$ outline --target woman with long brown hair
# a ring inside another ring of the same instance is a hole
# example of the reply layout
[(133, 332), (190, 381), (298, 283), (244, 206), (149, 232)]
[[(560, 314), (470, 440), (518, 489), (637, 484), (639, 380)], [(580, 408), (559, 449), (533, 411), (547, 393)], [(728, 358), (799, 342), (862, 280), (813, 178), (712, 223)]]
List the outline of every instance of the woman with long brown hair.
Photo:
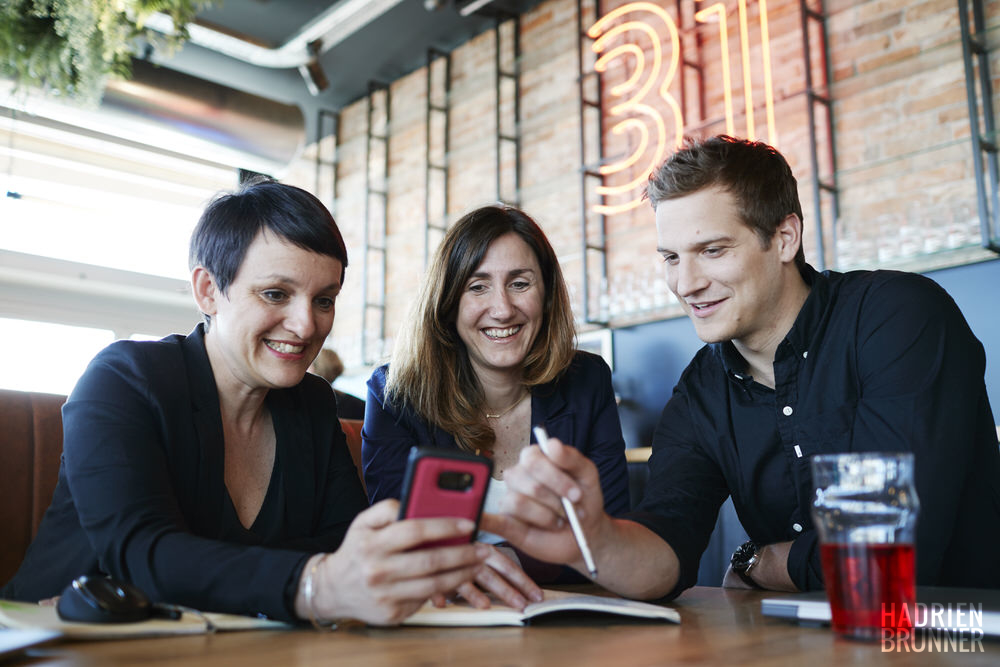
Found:
[[(377, 368), (370, 379), (363, 438), (363, 465), (368, 492), (372, 501), (399, 497), (409, 449), (415, 445), (464, 450), (490, 457), (495, 465), (485, 510), (495, 509), (504, 493), (504, 471), (517, 463), (522, 450), (534, 444), (531, 428), (542, 423), (551, 435), (585, 453), (599, 468), (606, 511), (613, 515), (628, 510), (627, 474), (622, 433), (608, 366), (600, 357), (574, 349), (575, 329), (566, 286), (554, 251), (540, 227), (527, 214), (515, 208), (497, 205), (481, 207), (464, 216), (449, 229), (426, 275), (413, 314), (399, 337), (390, 364)], [(492, 558), (478, 582), (494, 591), (496, 571), (508, 575), (506, 563)], [(537, 581), (554, 580), (562, 571), (558, 568), (539, 569), (536, 562), (526, 566)], [(499, 542), (499, 537), (481, 534), (480, 540)]]

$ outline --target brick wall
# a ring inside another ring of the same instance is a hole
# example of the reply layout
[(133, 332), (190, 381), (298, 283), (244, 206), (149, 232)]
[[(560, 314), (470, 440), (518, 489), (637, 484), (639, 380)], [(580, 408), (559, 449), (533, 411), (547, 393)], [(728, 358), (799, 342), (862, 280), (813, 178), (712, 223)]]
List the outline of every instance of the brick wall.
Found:
[[(825, 260), (829, 268), (888, 266), (914, 268), (960, 263), (987, 255), (980, 248), (957, 9), (953, 0), (827, 0), (828, 31), (840, 215), (834, 227), (828, 198), (823, 198)], [(580, 134), (575, 0), (548, 0), (521, 18), (521, 206), (541, 224), (559, 255), (573, 295), (582, 294)], [(385, 333), (390, 340), (406, 314), (423, 271), (427, 71), (423, 68), (391, 83)], [(495, 75), (495, 34), (488, 30), (451, 53), (450, 145), (447, 219), (451, 222), (468, 210), (496, 200)], [(818, 263), (801, 16), (797, 0), (771, 0), (767, 5), (776, 143), (800, 178), (807, 258)], [(609, 284), (592, 283), (592, 312), (599, 307), (598, 288), (612, 293), (613, 325), (676, 315), (664, 290), (651, 209), (645, 204), (607, 218)], [(336, 171), (338, 198), (333, 205), (348, 244), (351, 262), (334, 329), (334, 344), (349, 363), (360, 361), (357, 348), (361, 329), (367, 103), (363, 98), (341, 111)], [(688, 91), (681, 107), (685, 133), (703, 136), (727, 131), (718, 23), (702, 23), (700, 50), (686, 28), (695, 24), (694, 12), (709, 3), (682, 2), (679, 17), (672, 2), (660, 1), (677, 25), (685, 57), (703, 65), (704, 105), (698, 103), (694, 70), (677, 72), (668, 88), (680, 106), (682, 79)], [(609, 161), (621, 160), (635, 150), (639, 136), (636, 130), (615, 134), (612, 127), (627, 116), (613, 116), (609, 109), (632, 93), (616, 98), (611, 90), (637, 71), (634, 56), (613, 60), (605, 76), (604, 153)], [(764, 72), (759, 2), (747, 1), (748, 46), (756, 139), (770, 140), (763, 91)], [(734, 134), (747, 136), (737, 2), (726, 0)], [(632, 168), (605, 180), (608, 186), (646, 177), (655, 156), (647, 154)], [(830, 138), (819, 124), (819, 176), (830, 179)], [(810, 30), (814, 84), (824, 82), (819, 30)], [(649, 102), (664, 114), (666, 143), (672, 148), (677, 138), (669, 106), (652, 94)], [(636, 31), (613, 42), (634, 41), (649, 59), (654, 45)], [(987, 2), (988, 23), (995, 29), (1000, 22), (1000, 2)], [(309, 168), (295, 172), (303, 185), (322, 191)], [(377, 271), (369, 272), (370, 298), (377, 299), (382, 283)], [(667, 33), (660, 33), (663, 54), (675, 47)], [(434, 132), (432, 153), (442, 152), (441, 132)], [(605, 14), (625, 3), (605, 1)], [(509, 118), (511, 104), (504, 98), (502, 115)], [(381, 176), (381, 166), (372, 164), (373, 179)], [(435, 202), (440, 202), (439, 188), (432, 186)], [(372, 228), (379, 210), (373, 201)]]
[[(956, 3), (945, 0), (926, 0), (922, 2), (853, 2), (838, 0), (829, 4), (831, 48), (835, 55), (833, 95), (836, 100), (838, 179), (843, 190), (839, 245), (845, 266), (910, 266), (918, 253), (935, 254), (919, 266), (953, 264), (963, 259), (983, 256), (975, 247), (980, 242), (963, 65)], [(998, 15), (998, 2), (987, 3), (987, 12), (995, 31)]]

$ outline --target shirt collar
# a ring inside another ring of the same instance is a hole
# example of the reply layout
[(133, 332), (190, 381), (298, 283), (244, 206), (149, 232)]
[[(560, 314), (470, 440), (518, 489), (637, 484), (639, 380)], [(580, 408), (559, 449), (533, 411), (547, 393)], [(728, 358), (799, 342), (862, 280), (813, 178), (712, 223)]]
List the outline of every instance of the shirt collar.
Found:
[(181, 346), (183, 351), (192, 398), (195, 406), (199, 408), (218, 411), (219, 407), (217, 388), (205, 345), (205, 326), (204, 322), (199, 322), (187, 336), (181, 339)]
[(792, 327), (784, 339), (799, 353), (808, 351), (815, 331), (820, 325), (826, 314), (830, 300), (831, 280), (830, 272), (826, 271), (822, 273), (816, 271), (812, 266), (805, 264), (800, 272), (805, 282), (810, 288), (810, 292), (799, 313)]
[(711, 346), (720, 359), (725, 369), (728, 376), (741, 381), (747, 373), (745, 360), (737, 350), (731, 341), (723, 341), (725, 342), (711, 344)]

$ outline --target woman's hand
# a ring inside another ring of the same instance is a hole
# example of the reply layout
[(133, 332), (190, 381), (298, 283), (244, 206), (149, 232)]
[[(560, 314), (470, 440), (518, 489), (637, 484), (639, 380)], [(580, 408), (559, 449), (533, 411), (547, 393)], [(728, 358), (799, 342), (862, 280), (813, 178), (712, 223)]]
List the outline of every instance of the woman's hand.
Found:
[(311, 568), (322, 556), (317, 554), (305, 565), (296, 602), (296, 613), (304, 619), (313, 614), (319, 619), (352, 618), (376, 625), (397, 624), (413, 613), (430, 597), (452, 591), (475, 579), (483, 569), (484, 563), (493, 553), (489, 546), (475, 543), (415, 550), (418, 545), (431, 541), (468, 536), (476, 529), (474, 523), (464, 519), (446, 518), (397, 521), (398, 500), (384, 500), (359, 514), (352, 523), (339, 549), (324, 560), (314, 573), (313, 586), (315, 591), (312, 611), (304, 594), (304, 582)]
[(467, 582), (458, 587), (457, 592), (473, 606), (479, 608), (487, 608), (491, 605), (487, 593), (491, 594), (510, 607), (521, 610), (530, 603), (542, 601), (543, 597), (542, 591), (520, 566), (512, 549), (490, 545), (481, 545), (489, 548), (490, 554), (486, 560), (486, 566), (477, 575), (474, 582)]

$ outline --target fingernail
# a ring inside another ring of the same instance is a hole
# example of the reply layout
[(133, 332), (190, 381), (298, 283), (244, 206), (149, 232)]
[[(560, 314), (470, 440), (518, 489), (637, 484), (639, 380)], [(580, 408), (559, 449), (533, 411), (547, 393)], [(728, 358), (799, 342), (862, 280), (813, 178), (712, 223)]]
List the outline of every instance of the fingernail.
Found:
[(490, 555), (491, 551), (487, 545), (480, 543), (476, 543), (475, 548), (477, 557), (483, 559), (487, 558)]
[(570, 489), (567, 495), (568, 499), (574, 503), (579, 501), (583, 497), (581, 492), (578, 487), (574, 487)]
[(458, 519), (456, 525), (459, 530), (466, 533), (471, 532), (475, 529), (475, 523), (467, 519)]
[(522, 611), (527, 604), (527, 600), (522, 597), (518, 596), (518, 597), (514, 599), (514, 604), (510, 605), (515, 608)]
[(544, 595), (541, 590), (534, 590), (530, 595), (531, 599), (535, 602), (539, 602), (544, 599)]

